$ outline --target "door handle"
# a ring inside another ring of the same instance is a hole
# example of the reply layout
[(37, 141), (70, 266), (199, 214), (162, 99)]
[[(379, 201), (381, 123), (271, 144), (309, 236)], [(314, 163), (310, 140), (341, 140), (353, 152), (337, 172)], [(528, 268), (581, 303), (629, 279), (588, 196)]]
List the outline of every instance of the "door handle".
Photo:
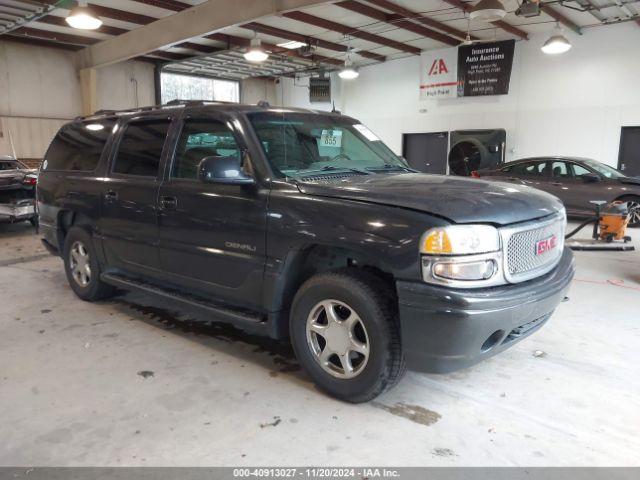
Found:
[(104, 196), (105, 201), (109, 203), (111, 203), (117, 200), (118, 196), (117, 192), (113, 190), (107, 190), (107, 191)]
[(176, 197), (168, 196), (164, 196), (160, 198), (160, 208), (163, 210), (174, 210), (177, 206), (177, 199)]

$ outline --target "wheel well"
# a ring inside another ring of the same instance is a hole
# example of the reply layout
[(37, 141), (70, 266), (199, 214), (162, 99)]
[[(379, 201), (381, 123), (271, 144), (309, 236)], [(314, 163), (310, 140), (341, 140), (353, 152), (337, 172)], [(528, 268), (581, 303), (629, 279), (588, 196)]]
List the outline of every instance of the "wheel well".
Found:
[(632, 199), (640, 199), (640, 195), (628, 194), (624, 194), (615, 199), (615, 201), (622, 201)]
[(63, 210), (58, 213), (58, 242), (62, 250), (67, 233), (72, 226), (81, 225), (85, 225), (89, 227), (91, 223), (88, 217), (79, 213), (69, 210)]
[(283, 281), (279, 282), (279, 286), (274, 292), (273, 304), (274, 310), (281, 313), (275, 317), (276, 323), (275, 327), (278, 337), (288, 336), (289, 311), (295, 295), (304, 282), (316, 274), (346, 268), (363, 269), (380, 278), (389, 289), (390, 293), (395, 296), (395, 282), (393, 274), (376, 260), (366, 254), (339, 247), (319, 245), (314, 245), (292, 253), (286, 261), (282, 275)]

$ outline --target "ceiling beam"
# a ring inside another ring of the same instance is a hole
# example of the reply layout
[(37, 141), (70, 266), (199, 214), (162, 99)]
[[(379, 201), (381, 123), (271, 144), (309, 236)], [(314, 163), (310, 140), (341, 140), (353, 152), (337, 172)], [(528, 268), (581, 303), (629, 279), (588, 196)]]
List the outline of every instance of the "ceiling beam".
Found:
[[(255, 22), (250, 22), (245, 24), (239, 25), (242, 28), (267, 35), (293, 41), (297, 41), (315, 45), (321, 48), (341, 52), (345, 52), (349, 49), (347, 46), (314, 38), (309, 36), (262, 24)], [(192, 5), (182, 2), (174, 0), (133, 0), (139, 3), (150, 5), (179, 12), (191, 7)], [(385, 61), (386, 57), (372, 52), (364, 51), (359, 51), (357, 55), (381, 62)]]
[[(444, 23), (406, 8), (393, 2), (386, 0), (366, 0), (367, 2), (395, 13), (389, 16), (391, 21), (402, 19), (410, 20), (414, 22), (418, 22), (427, 27), (433, 28), (461, 40), (466, 39), (466, 32), (459, 30)], [(478, 37), (470, 37), (475, 40)]]
[(410, 21), (406, 18), (399, 15), (389, 14), (385, 12), (371, 7), (353, 0), (347, 0), (336, 3), (336, 5), (349, 10), (378, 20), (406, 30), (424, 37), (432, 39), (451, 46), (458, 45), (465, 35), (464, 33), (460, 40), (439, 32)]
[(542, 11), (553, 18), (558, 22), (562, 24), (576, 33), (582, 36), (582, 31), (581, 27), (576, 24), (566, 16), (558, 10), (549, 5), (544, 4), (540, 1), (540, 7)]
[(50, 31), (46, 30), (37, 29), (29, 27), (21, 27), (10, 33), (15, 37), (32, 38), (44, 40), (49, 40), (62, 43), (85, 46), (89, 46), (95, 44), (101, 40), (93, 38)]
[(54, 48), (73, 51), (77, 51), (84, 47), (76, 45), (61, 43), (54, 41), (18, 35), (14, 35), (12, 31), (12, 33), (3, 35), (1, 40), (6, 40), (35, 46), (44, 47)]
[[(193, 50), (202, 53), (213, 53), (219, 51), (219, 48), (212, 46), (204, 45), (192, 42), (184, 42), (173, 46)], [(97, 29), (92, 31), (115, 36), (126, 33), (131, 30), (124, 29), (103, 24)], [(54, 25), (62, 27), (70, 28), (63, 17), (49, 15), (39, 19), (38, 22)]]
[(345, 35), (358, 38), (374, 43), (392, 48), (415, 55), (421, 54), (421, 49), (413, 46), (377, 35), (352, 27), (318, 17), (299, 11), (292, 11), (281, 14), (285, 17), (332, 31), (341, 33)]
[[(309, 44), (322, 48), (339, 52), (347, 52), (348, 46), (319, 39), (309, 36), (254, 22), (251, 22), (246, 24), (240, 25), (240, 27), (270, 36), (281, 38), (286, 40), (303, 42)], [(364, 50), (359, 50), (357, 55), (377, 61), (382, 62), (386, 60), (385, 56)]]
[[(344, 62), (340, 60), (327, 57), (320, 55), (313, 55), (310, 57), (304, 57), (292, 50), (282, 48), (272, 44), (263, 42), (262, 45), (265, 49), (270, 51), (274, 54), (282, 55), (313, 62), (325, 63), (326, 64), (338, 66), (343, 66)], [(249, 46), (251, 39), (220, 33), (215, 33), (206, 36), (205, 38), (225, 43), (230, 47), (238, 47), (245, 48)]]
[(98, 43), (77, 53), (78, 68), (94, 68), (108, 65), (146, 54), (152, 51), (182, 43), (185, 39), (203, 36), (230, 26), (248, 22), (264, 16), (275, 15), (300, 8), (326, 3), (320, 0), (244, 0), (240, 3), (236, 0), (210, 0), (126, 33)]
[[(115, 20), (141, 25), (146, 25), (158, 20), (156, 18), (149, 16), (117, 9), (96, 4), (89, 2), (89, 4), (98, 16)], [(55, 5), (60, 2), (57, 0), (38, 0), (42, 3), (46, 3), (48, 5)]]
[[(500, 20), (491, 23), (505, 31), (525, 40), (528, 40), (528, 33), (523, 30), (504, 21)], [(472, 9), (473, 5), (466, 3), (461, 0), (443, 0), (447, 3), (458, 8), (467, 13)]]

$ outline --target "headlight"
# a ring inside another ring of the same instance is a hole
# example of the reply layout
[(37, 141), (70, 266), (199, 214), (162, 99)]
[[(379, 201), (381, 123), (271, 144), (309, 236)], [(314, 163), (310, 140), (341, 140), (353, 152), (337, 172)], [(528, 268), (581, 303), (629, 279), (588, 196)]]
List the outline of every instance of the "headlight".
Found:
[(501, 248), (501, 238), (498, 230), (494, 227), (486, 225), (453, 225), (444, 227), (439, 227), (428, 230), (421, 239), (420, 249), (422, 254), (422, 266), (423, 280), (429, 283), (460, 288), (480, 288), (504, 284), (505, 280), (503, 272), (503, 254)]
[(500, 239), (498, 231), (495, 227), (484, 225), (452, 225), (444, 227), (438, 227), (431, 229), (424, 234), (421, 241), (421, 252), (430, 255), (468, 255), (500, 251)]

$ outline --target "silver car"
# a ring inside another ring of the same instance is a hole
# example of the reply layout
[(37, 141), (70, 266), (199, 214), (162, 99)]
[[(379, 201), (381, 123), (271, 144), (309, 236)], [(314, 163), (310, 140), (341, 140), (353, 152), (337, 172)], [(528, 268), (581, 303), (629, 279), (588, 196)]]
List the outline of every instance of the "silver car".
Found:
[(13, 157), (0, 155), (0, 221), (6, 221), (13, 222), (29, 220), (35, 225), (37, 221), (37, 215), (35, 209), (35, 190), (37, 182), (38, 170), (31, 169)]

